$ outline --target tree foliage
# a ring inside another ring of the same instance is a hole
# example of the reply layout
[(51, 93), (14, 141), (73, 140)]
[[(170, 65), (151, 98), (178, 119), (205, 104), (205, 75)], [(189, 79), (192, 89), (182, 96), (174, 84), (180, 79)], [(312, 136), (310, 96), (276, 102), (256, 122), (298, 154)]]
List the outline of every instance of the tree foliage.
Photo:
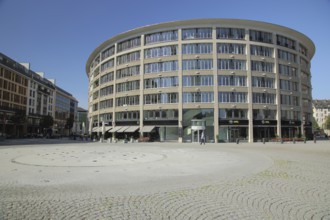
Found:
[(328, 130), (330, 129), (330, 116), (327, 116), (324, 124), (324, 128)]
[(320, 129), (320, 128), (315, 118), (316, 117), (312, 117), (312, 126), (313, 130), (317, 130)]
[(44, 115), (44, 117), (43, 115), (40, 121), (40, 128), (42, 129), (47, 128), (51, 128), (49, 127), (53, 126), (54, 121), (52, 116), (48, 115)]
[(74, 122), (74, 118), (71, 114), (70, 117), (66, 119), (66, 123), (65, 127), (68, 129), (72, 129)]

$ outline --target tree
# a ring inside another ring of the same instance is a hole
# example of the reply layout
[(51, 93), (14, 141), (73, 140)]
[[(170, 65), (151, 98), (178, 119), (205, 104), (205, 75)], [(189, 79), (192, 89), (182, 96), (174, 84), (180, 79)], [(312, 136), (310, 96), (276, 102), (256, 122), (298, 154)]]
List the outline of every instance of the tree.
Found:
[(69, 135), (70, 133), (71, 128), (72, 129), (74, 122), (74, 118), (71, 114), (70, 117), (66, 119), (66, 123), (65, 128), (68, 129), (69, 129)]
[(40, 121), (40, 125), (39, 123), (41, 130), (42, 130), (50, 128), (52, 126), (53, 126), (54, 121), (52, 116), (48, 115), (44, 115), (44, 117), (43, 115)]
[(315, 118), (316, 117), (312, 117), (312, 128), (315, 132), (315, 130), (319, 130), (320, 128)]
[(324, 128), (328, 130), (330, 129), (330, 116), (327, 116), (324, 124)]

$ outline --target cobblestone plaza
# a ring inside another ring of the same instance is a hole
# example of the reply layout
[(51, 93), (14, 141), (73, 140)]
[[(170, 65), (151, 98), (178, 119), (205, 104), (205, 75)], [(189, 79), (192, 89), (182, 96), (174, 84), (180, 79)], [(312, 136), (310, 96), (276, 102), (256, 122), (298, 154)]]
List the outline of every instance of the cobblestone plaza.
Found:
[(328, 141), (300, 143), (278, 143), (208, 144), (204, 146), (197, 144), (161, 143), (108, 143), (53, 140), (26, 140), (22, 141), (1, 142), (0, 148), (0, 219), (162, 219), (330, 219), (330, 145)]

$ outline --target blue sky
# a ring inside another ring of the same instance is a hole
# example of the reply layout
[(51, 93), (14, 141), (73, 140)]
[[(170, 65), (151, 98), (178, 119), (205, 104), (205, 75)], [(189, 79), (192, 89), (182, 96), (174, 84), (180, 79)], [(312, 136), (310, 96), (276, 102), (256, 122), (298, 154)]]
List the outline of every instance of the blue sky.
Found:
[(316, 53), (312, 61), (312, 82), (314, 99), (330, 99), (330, 72), (327, 66), (330, 65), (330, 0), (275, 0), (205, 0), (201, 1), (193, 0), (106, 0), (0, 0), (0, 51), (18, 62), (30, 62), (32, 71), (45, 72), (46, 78), (55, 78), (57, 85), (71, 93), (79, 100), (79, 106), (87, 108), (88, 104), (88, 81), (85, 69), (86, 62), (90, 54), (96, 47), (109, 38), (118, 34), (141, 26), (170, 21), (200, 18), (232, 18), (264, 21), (285, 26), (296, 30), (308, 36), (316, 44)]

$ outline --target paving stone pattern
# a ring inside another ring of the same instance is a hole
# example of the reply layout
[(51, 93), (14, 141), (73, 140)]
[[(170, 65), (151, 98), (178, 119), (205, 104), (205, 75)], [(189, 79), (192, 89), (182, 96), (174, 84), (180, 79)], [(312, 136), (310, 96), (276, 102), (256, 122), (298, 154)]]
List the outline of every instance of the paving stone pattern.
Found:
[[(266, 156), (272, 161), (270, 166), (255, 173), (245, 174), (235, 179), (220, 178), (216, 181), (205, 181), (198, 186), (186, 184), (184, 188), (179, 185), (175, 188), (163, 190), (160, 182), (158, 191), (148, 191), (117, 194), (110, 190), (86, 184), (76, 184), (64, 183), (47, 185), (47, 180), (42, 184), (23, 184), (13, 179), (5, 180), (7, 173), (0, 180), (0, 220), (11, 219), (320, 219), (325, 220), (330, 218), (330, 143), (325, 143), (317, 145), (311, 143), (306, 145), (294, 145), (290, 144), (276, 145), (270, 147), (258, 144), (224, 145), (207, 145), (204, 150), (208, 151), (207, 147), (215, 151), (225, 151), (231, 148), (238, 154), (249, 150)], [(6, 149), (0, 149), (0, 153), (6, 153)], [(75, 171), (67, 167), (63, 170)], [(30, 169), (38, 170), (33, 165)], [(167, 148), (164, 144), (161, 148)], [(174, 146), (179, 149), (180, 145)]]

